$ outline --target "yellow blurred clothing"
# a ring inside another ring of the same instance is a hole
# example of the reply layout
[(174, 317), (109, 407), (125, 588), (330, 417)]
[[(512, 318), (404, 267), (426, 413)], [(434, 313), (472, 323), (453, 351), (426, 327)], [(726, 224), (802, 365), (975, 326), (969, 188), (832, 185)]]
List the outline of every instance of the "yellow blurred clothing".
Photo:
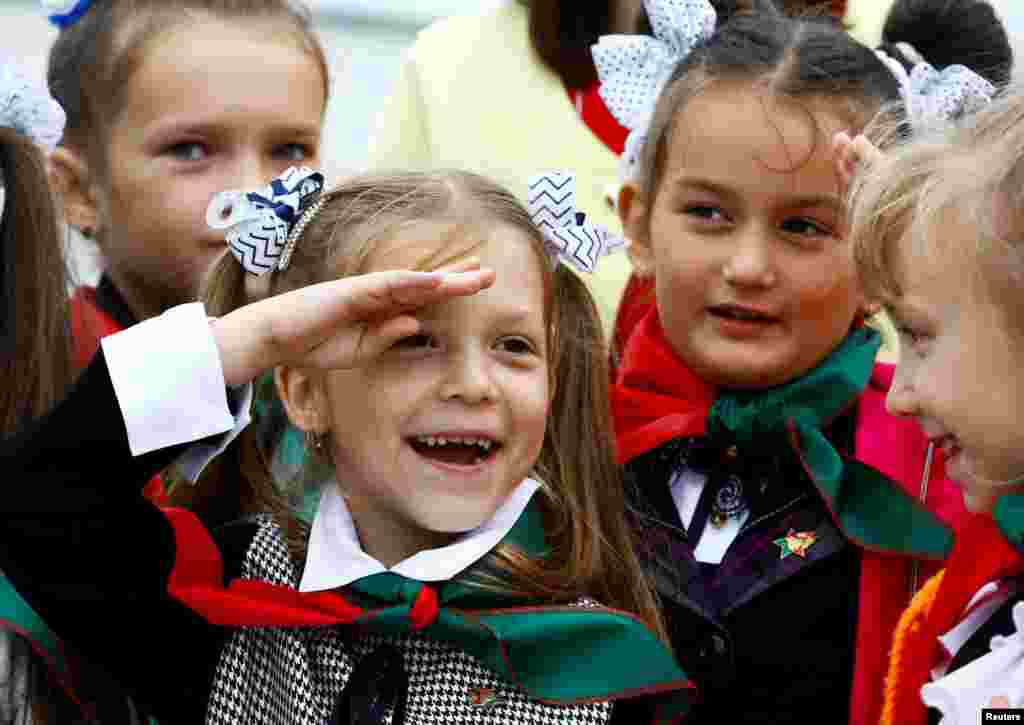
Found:
[[(577, 206), (592, 219), (621, 234), (621, 226), (606, 198), (608, 189), (618, 186), (618, 157), (583, 124), (561, 79), (539, 61), (530, 44), (527, 7), (515, 0), (511, 0), (484, 14), (449, 17), (421, 31), (403, 62), (399, 78), (380, 115), (371, 142), (369, 165), (370, 170), (455, 168), (475, 171), (498, 181), (524, 198), (527, 178), (544, 170), (566, 170), (577, 174)], [(611, 330), (616, 309), (631, 268), (625, 253), (602, 258), (594, 275), (585, 277), (597, 301), (606, 332)], [(847, 19), (854, 36), (875, 46), (891, 0), (850, 0)], [(884, 347), (892, 350), (894, 335), (883, 330)]]
[[(561, 80), (535, 57), (529, 38), (526, 7), (511, 1), (484, 15), (449, 17), (422, 31), (409, 51), (396, 86), (379, 119), (375, 138), (371, 141), (370, 166), (373, 170), (394, 169), (460, 168), (489, 176), (525, 198), (526, 182), (531, 175), (550, 170), (572, 171), (577, 175), (577, 207), (591, 219), (621, 234), (621, 225), (606, 200), (606, 188), (617, 183), (618, 159), (581, 121)], [(631, 271), (625, 253), (602, 258), (594, 275), (587, 280), (597, 300), (606, 330), (610, 328), (621, 292)]]

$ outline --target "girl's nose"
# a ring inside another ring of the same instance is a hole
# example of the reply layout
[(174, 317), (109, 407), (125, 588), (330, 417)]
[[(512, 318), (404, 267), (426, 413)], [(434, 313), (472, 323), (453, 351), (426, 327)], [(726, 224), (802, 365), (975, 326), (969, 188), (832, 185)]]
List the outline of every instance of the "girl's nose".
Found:
[(496, 389), (486, 355), (483, 351), (470, 350), (451, 355), (448, 372), (441, 393), (444, 400), (460, 400), (467, 405), (496, 400)]
[(756, 286), (767, 287), (774, 284), (776, 278), (768, 239), (756, 225), (752, 225), (737, 238), (731, 253), (724, 262), (722, 273), (727, 283), (738, 286)]

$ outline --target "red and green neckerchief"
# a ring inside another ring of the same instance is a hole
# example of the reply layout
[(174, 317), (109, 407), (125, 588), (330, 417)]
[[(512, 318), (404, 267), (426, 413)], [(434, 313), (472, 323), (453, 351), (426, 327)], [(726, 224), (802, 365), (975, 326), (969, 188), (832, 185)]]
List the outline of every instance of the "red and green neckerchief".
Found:
[[(176, 508), (166, 511), (178, 538), (177, 559), (168, 586), (170, 594), (211, 623), (224, 626), (298, 627), (349, 624), (385, 634), (418, 630), (472, 654), (499, 675), (523, 688), (532, 699), (551, 704), (572, 704), (646, 696), (656, 697), (658, 723), (675, 723), (689, 711), (694, 698), (694, 687), (669, 650), (636, 615), (601, 607), (525, 604), (520, 597), (454, 580), (430, 585), (389, 572), (368, 576), (339, 591), (301, 593), (291, 588), (258, 581), (237, 579), (224, 586), (222, 561), (216, 547), (194, 514)], [(542, 510), (532, 501), (503, 542), (533, 557), (546, 553)]]
[(656, 309), (652, 308), (629, 337), (612, 392), (612, 404), (620, 463), (624, 463), (675, 438), (724, 434), (742, 448), (755, 445), (764, 435), (783, 435), (847, 537), (865, 549), (942, 560), (952, 547), (951, 531), (897, 484), (872, 467), (853, 459), (843, 459), (822, 431), (854, 405), (869, 381), (880, 342), (876, 331), (864, 326), (853, 330), (817, 367), (785, 385), (754, 391), (718, 390), (697, 376), (675, 353), (665, 336)]

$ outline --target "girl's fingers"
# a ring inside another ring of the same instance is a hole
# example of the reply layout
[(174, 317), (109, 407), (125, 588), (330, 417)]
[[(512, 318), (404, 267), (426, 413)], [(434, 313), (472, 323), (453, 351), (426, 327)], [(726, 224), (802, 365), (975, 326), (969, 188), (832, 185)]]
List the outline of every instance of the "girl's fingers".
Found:
[(413, 309), (441, 302), (454, 297), (472, 295), (493, 284), (494, 272), (489, 269), (479, 269), (471, 271), (439, 273), (424, 273), (399, 271), (370, 274), (350, 279), (353, 283), (349, 302), (352, 319), (361, 320), (393, 315)]

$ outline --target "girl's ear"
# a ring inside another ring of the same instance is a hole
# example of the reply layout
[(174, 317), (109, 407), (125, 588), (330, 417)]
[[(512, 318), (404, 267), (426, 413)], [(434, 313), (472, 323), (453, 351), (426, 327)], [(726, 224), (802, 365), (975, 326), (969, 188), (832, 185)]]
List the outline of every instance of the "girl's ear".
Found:
[(321, 373), (301, 368), (279, 367), (274, 370), (275, 384), (279, 398), (282, 402), (289, 420), (299, 429), (307, 433), (322, 434), (329, 430), (329, 418), (327, 414), (326, 397), (323, 385), (324, 379)]
[(82, 231), (85, 236), (91, 236), (98, 229), (99, 221), (98, 203), (87, 164), (83, 157), (76, 151), (71, 148), (62, 146), (57, 148), (50, 156), (49, 173), (52, 185), (60, 196), (66, 222)]
[(650, 242), (647, 199), (634, 182), (627, 182), (620, 187), (617, 208), (622, 227), (629, 242), (627, 250), (637, 276), (651, 276), (654, 272), (653, 256)]

